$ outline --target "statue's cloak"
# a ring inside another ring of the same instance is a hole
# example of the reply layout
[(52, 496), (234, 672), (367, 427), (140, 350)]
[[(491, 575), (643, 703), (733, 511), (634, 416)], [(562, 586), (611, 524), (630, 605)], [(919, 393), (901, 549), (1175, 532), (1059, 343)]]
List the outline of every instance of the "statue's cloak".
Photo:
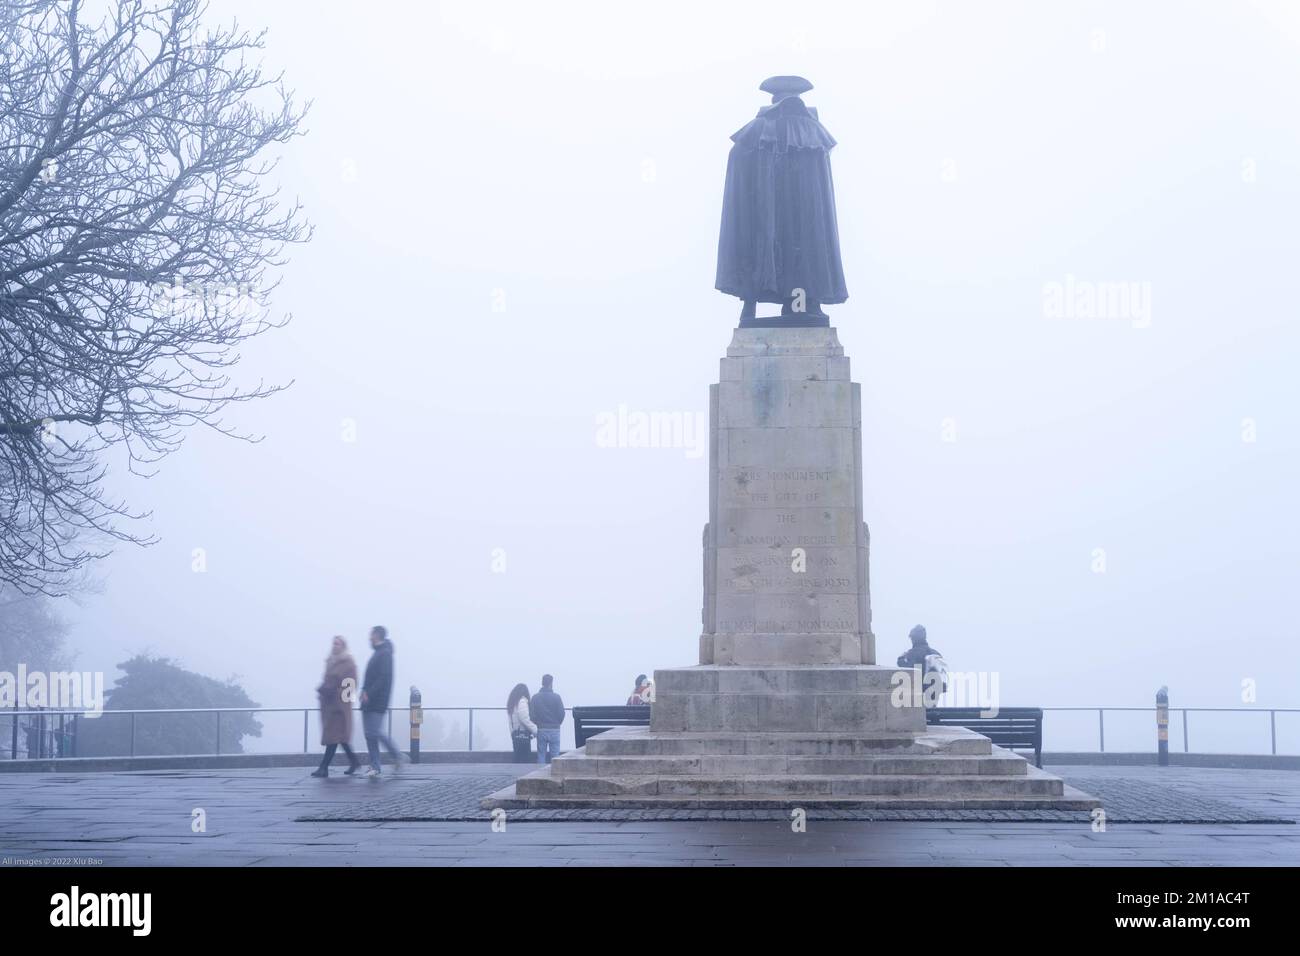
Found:
[(841, 260), (829, 153), (836, 141), (799, 97), (793, 95), (761, 110), (756, 118), (732, 136), (733, 144), (728, 157), (715, 288), (742, 299), (768, 303), (787, 303), (799, 288), (810, 302), (835, 304), (845, 302), (847, 295)]

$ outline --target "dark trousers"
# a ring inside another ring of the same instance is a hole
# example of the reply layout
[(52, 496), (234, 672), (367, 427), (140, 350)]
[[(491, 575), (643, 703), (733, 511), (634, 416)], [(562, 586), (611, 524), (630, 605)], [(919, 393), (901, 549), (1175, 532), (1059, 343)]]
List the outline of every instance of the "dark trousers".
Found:
[(532, 762), (531, 738), (512, 735), (512, 739), (514, 756), (514, 762), (521, 763), (528, 763)]
[[(329, 767), (337, 750), (340, 745), (336, 744), (329, 744), (326, 747), (321, 765), (321, 769), (325, 769)], [(359, 764), (359, 760), (348, 743), (342, 743), (342, 748), (349, 759), (350, 764), (355, 767)]]

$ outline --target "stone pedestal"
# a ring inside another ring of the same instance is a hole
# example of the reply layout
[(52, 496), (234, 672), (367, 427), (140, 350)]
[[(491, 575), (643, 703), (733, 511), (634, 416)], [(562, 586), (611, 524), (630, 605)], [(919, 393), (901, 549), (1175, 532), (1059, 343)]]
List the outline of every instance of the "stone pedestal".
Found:
[(923, 732), (926, 727), (925, 711), (921, 703), (895, 691), (896, 667), (856, 666), (751, 667), (718, 665), (703, 666), (655, 671), (656, 698), (651, 715), (651, 732), (687, 732), (871, 734), (881, 732)]
[(704, 597), (700, 663), (734, 665), (855, 665), (875, 663), (868, 581), (869, 533), (863, 519), (860, 388), (850, 381), (849, 364), (833, 328), (738, 328), (721, 363), (719, 383), (711, 387), (709, 520), (704, 533)]
[(890, 691), (895, 668), (876, 667), (869, 592), (869, 533), (863, 514), (860, 387), (850, 380), (849, 364), (834, 328), (736, 328), (711, 394), (709, 521), (704, 530), (704, 587), (699, 668), (657, 671), (652, 731), (835, 732), (924, 731), (926, 715), (919, 705), (891, 706)]
[(483, 801), (484, 807), (745, 807), (843, 805), (889, 808), (1020, 808), (1089, 809), (1099, 803), (968, 729), (928, 726), (921, 702), (898, 690), (900, 669), (876, 665), (868, 580), (869, 535), (863, 517), (860, 393), (833, 328), (738, 328), (721, 366), (721, 381), (712, 387), (709, 521), (704, 534), (704, 595), (699, 666), (658, 670), (649, 726), (609, 730)]

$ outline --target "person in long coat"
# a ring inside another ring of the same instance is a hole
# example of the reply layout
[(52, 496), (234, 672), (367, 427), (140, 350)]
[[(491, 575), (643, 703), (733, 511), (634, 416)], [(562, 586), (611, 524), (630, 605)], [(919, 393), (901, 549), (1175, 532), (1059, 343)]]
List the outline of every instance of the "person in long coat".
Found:
[[(801, 77), (779, 76), (767, 79), (759, 89), (772, 94), (772, 104), (761, 108), (757, 117), (732, 136), (733, 146), (728, 156), (715, 288), (743, 300), (741, 325), (824, 325), (829, 323), (821, 305), (843, 303), (848, 297), (842, 266), (829, 154), (836, 142), (819, 120), (816, 109), (806, 106), (799, 96), (813, 85)], [(781, 319), (756, 320), (755, 302), (781, 304)]]
[(331, 652), (325, 663), (324, 677), (317, 691), (320, 702), (322, 735), (321, 742), (326, 748), (321, 765), (311, 776), (328, 777), (330, 765), (338, 747), (342, 747), (350, 762), (345, 774), (352, 774), (359, 768), (360, 762), (350, 746), (353, 728), (353, 704), (358, 693), (357, 666), (342, 637), (336, 636), (333, 641)]
[(532, 761), (531, 741), (538, 729), (531, 719), (530, 710), (530, 693), (525, 683), (518, 683), (512, 690), (508, 696), (506, 711), (508, 716), (515, 762), (528, 763)]

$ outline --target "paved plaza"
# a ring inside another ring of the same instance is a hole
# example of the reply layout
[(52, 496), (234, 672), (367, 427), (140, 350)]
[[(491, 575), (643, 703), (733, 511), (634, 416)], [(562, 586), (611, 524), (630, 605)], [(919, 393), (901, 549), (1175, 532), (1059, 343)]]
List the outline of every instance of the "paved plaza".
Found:
[[(109, 773), (0, 774), (0, 859), (10, 866), (78, 860), (100, 865), (225, 866), (268, 865), (924, 865), (1300, 865), (1300, 826), (1295, 823), (1108, 823), (1104, 832), (1095, 832), (1085, 816), (1065, 821), (897, 820), (810, 819), (803, 834), (781, 819), (652, 819), (650, 815), (542, 821), (521, 813), (507, 816), (504, 832), (495, 832), (487, 817), (439, 822), (364, 820), (376, 807), (441, 801), (431, 812), (446, 816), (531, 766), (425, 764), (373, 781), (336, 775), (326, 780), (312, 779), (307, 768), (149, 771)], [(1098, 766), (1050, 767), (1068, 781), (1086, 781), (1104, 792), (1117, 817), (1139, 818), (1151, 808), (1187, 807), (1202, 814), (1229, 809), (1236, 819), (1300, 821), (1300, 774), (1295, 771)], [(332, 815), (364, 818), (353, 822), (323, 819)], [(194, 833), (195, 819), (202, 819), (206, 831)]]

